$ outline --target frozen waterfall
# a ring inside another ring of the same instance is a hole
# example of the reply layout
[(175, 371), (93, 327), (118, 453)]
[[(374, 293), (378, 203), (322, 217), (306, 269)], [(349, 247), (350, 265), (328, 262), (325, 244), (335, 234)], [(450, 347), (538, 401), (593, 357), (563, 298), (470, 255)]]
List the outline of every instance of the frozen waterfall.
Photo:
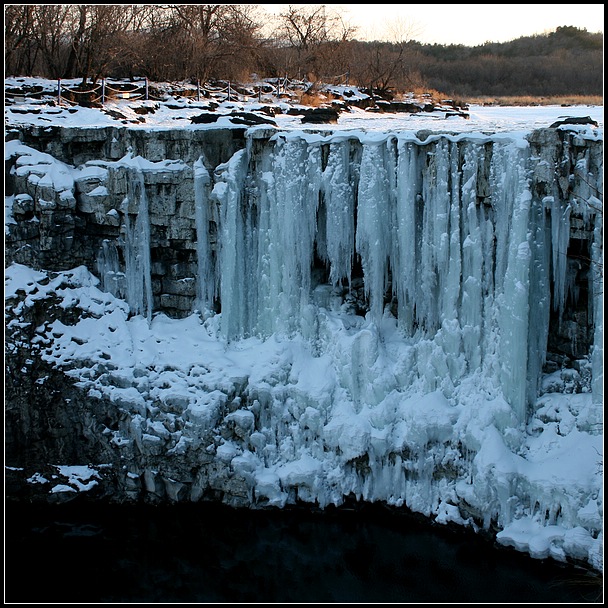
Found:
[(256, 335), (267, 337), (275, 333), (313, 335), (318, 318), (311, 295), (317, 286), (313, 269), (322, 269), (326, 282), (335, 289), (352, 290), (354, 262), (360, 264), (369, 322), (379, 324), (385, 315), (395, 315), (405, 338), (426, 344), (418, 349), (412, 374), (418, 379), (426, 377), (429, 390), (456, 385), (467, 375), (481, 373), (498, 380), (519, 419), (524, 420), (527, 401), (535, 397), (539, 372), (544, 362), (549, 313), (551, 271), (556, 278), (558, 293), (563, 294), (563, 270), (559, 255), (567, 244), (568, 226), (561, 217), (559, 235), (552, 207), (550, 232), (557, 243), (552, 264), (547, 255), (545, 201), (536, 199), (530, 189), (531, 160), (528, 147), (519, 140), (433, 136), (422, 143), (412, 134), (355, 138), (342, 135), (330, 137), (279, 134), (262, 147), (256, 141), (215, 172), (216, 183), (211, 195), (221, 208), (218, 274), (223, 330), (229, 339)]
[[(45, 274), (7, 268), (14, 306), (11, 328), (24, 327), (29, 305), (44, 296), (70, 313), (36, 329), (45, 345), (41, 356), (73, 378), (99, 413), (100, 426), (82, 425), (104, 444), (103, 463), (115, 458), (116, 495), (129, 500), (219, 500), (235, 506), (340, 505), (348, 499), (383, 502), (451, 522), (500, 531), (499, 541), (544, 557), (576, 556), (598, 563), (602, 544), (601, 456), (603, 380), (601, 144), (576, 132), (542, 129), (529, 133), (484, 134), (324, 132), (282, 132), (253, 128), (219, 161), (213, 147), (193, 137), (184, 159), (166, 159), (155, 145), (138, 151), (156, 160), (130, 153), (116, 161), (96, 161), (74, 171), (74, 226), (97, 226), (96, 238), (76, 243), (75, 252), (95, 261), (98, 278), (88, 274), (87, 266), (46, 279)], [(49, 170), (20, 158), (19, 234), (30, 235), (28, 202), (46, 208), (24, 177)], [(61, 257), (45, 236), (38, 249), (54, 263)], [(63, 405), (71, 415), (77, 402), (68, 397)]]
[[(213, 171), (202, 153), (192, 167), (197, 270), (195, 308), (208, 316), (221, 308), (220, 325), (225, 339), (301, 335), (322, 352), (325, 312), (356, 311), (377, 327), (386, 317), (395, 319), (404, 340), (412, 345), (412, 359), (402, 376), (425, 391), (442, 390), (448, 397), (466, 376), (479, 375), (498, 385), (520, 422), (526, 420), (526, 409), (537, 397), (546, 351), (552, 310), (562, 317), (567, 298), (577, 299), (576, 287), (567, 283), (571, 213), (590, 217), (584, 206), (595, 199), (586, 181), (588, 157), (577, 161), (578, 190), (587, 188), (585, 199), (565, 200), (549, 167), (560, 161), (554, 148), (547, 147), (547, 158), (533, 155), (528, 140), (517, 136), (427, 134), (424, 140), (412, 132), (397, 134), (331, 134), (326, 136), (296, 132), (271, 135), (248, 135), (246, 146)], [(127, 169), (127, 194), (123, 204), (124, 293), (133, 313), (151, 317), (154, 307), (149, 214), (144, 171), (156, 171), (156, 165), (131, 154), (118, 163)], [(116, 251), (107, 243), (100, 252), (98, 264), (104, 284), (120, 276)], [(598, 292), (596, 276), (590, 282), (591, 303)], [(105, 287), (118, 294), (118, 285)]]

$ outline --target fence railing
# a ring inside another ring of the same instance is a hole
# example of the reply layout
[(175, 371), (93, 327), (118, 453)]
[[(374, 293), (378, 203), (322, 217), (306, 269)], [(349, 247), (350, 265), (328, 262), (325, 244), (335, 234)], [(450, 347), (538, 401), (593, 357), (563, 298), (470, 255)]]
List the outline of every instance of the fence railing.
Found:
[(80, 87), (68, 87), (62, 84), (61, 79), (57, 80), (57, 104), (68, 103), (75, 105), (82, 105), (81, 100), (87, 103), (98, 103), (105, 104), (108, 98), (139, 99), (143, 98), (147, 101), (149, 97), (148, 90), (148, 81), (146, 78), (144, 87), (133, 84), (128, 88), (116, 88), (117, 82), (114, 87), (107, 83), (106, 79), (102, 79), (99, 84), (94, 85), (89, 89), (84, 89)]
[[(99, 103), (103, 105), (110, 100), (123, 99), (134, 100), (141, 99), (146, 101), (151, 100), (161, 101), (161, 98), (151, 95), (149, 82), (146, 77), (142, 84), (133, 83), (125, 84), (118, 81), (109, 81), (104, 78), (96, 84), (91, 84), (89, 89), (85, 89), (80, 86), (66, 86), (59, 78), (57, 82), (56, 95), (58, 104), (83, 105), (94, 103)], [(286, 76), (266, 80), (262, 83), (252, 87), (255, 92), (253, 96), (261, 102), (264, 95), (279, 96), (305, 90), (313, 84), (298, 80), (290, 79)], [(219, 86), (209, 83), (202, 83), (197, 80), (195, 92), (197, 102), (203, 98), (223, 96), (222, 101), (250, 101), (252, 96), (239, 93), (233, 84), (229, 81), (224, 85)], [(333, 77), (328, 77), (326, 82), (339, 82), (348, 84), (348, 73)]]
[(334, 86), (349, 86), (350, 72), (348, 71), (336, 76), (324, 76), (320, 78), (324, 83), (333, 85)]

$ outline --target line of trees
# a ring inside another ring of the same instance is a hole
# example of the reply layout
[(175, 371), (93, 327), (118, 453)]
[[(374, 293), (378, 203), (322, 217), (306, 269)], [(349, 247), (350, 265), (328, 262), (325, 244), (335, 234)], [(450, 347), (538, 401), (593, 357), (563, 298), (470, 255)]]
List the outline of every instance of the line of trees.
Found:
[(463, 97), (480, 96), (515, 96), (603, 95), (603, 35), (570, 26), (562, 26), (547, 34), (524, 37), (505, 43), (487, 43), (476, 47), (412, 44), (418, 47), (418, 65), (430, 86), (438, 90), (456, 92)]
[(339, 11), (324, 5), (288, 5), (279, 15), (270, 15), (259, 5), (5, 5), (5, 75), (79, 79), (95, 82), (102, 77), (129, 78), (143, 75), (154, 81), (213, 80), (250, 81), (254, 73), (261, 78), (291, 77), (316, 82), (330, 82), (334, 79), (374, 90), (379, 94), (390, 95), (390, 91), (436, 90), (451, 96), (512, 95), (603, 95), (603, 36), (565, 25), (549, 34), (517, 39), (508, 43), (489, 43), (475, 47), (421, 44), (413, 39), (413, 28), (394, 20), (390, 41), (357, 41), (357, 31)]

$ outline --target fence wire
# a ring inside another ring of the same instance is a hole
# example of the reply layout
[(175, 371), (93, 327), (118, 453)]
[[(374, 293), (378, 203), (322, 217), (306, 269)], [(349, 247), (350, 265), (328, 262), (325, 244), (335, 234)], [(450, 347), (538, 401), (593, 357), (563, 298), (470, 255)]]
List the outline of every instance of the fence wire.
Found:
[[(57, 84), (56, 96), (59, 104), (82, 105), (82, 103), (99, 103), (104, 104), (110, 100), (121, 98), (133, 101), (142, 99), (156, 101), (164, 101), (163, 97), (150, 94), (150, 84), (147, 78), (144, 84), (124, 83), (114, 81), (110, 83), (105, 79), (88, 89), (67, 86), (58, 79)], [(198, 102), (203, 97), (224, 95), (224, 101), (247, 101), (256, 96), (261, 103), (263, 96), (275, 96), (288, 95), (292, 93), (301, 93), (311, 87), (313, 83), (295, 79), (291, 79), (287, 76), (270, 79), (252, 86), (253, 94), (249, 95), (238, 92), (230, 81), (224, 86), (217, 86), (213, 84), (197, 82), (195, 94)], [(348, 85), (349, 73), (323, 78), (324, 82), (333, 82)], [(25, 98), (32, 96), (38, 96), (45, 93), (41, 91), (14, 95), (14, 97)], [(86, 101), (78, 101), (79, 96), (89, 96)]]

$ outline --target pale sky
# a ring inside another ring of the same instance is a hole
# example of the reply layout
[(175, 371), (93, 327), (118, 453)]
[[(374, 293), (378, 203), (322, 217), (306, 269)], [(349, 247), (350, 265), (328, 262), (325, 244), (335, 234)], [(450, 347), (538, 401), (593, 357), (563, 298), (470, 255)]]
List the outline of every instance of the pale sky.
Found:
[[(327, 7), (339, 10), (352, 25), (359, 26), (357, 39), (390, 39), (390, 28), (407, 29), (412, 33), (406, 37), (425, 43), (479, 45), (485, 42), (505, 42), (519, 37), (545, 33), (559, 26), (574, 26), (592, 32), (604, 32), (604, 4), (349, 4), (328, 4)], [(289, 5), (259, 5), (272, 13), (279, 13)]]

